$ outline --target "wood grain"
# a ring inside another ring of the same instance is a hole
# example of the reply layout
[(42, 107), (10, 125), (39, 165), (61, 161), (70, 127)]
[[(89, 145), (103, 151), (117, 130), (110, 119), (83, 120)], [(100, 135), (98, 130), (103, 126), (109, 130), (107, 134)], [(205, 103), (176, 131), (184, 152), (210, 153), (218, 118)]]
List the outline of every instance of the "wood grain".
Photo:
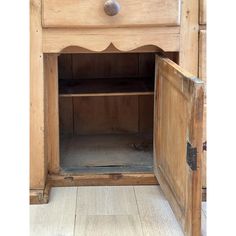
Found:
[(93, 173), (133, 173), (143, 172), (146, 173), (152, 173), (153, 162), (152, 135), (126, 134), (117, 135), (119, 134), (107, 135), (85, 135), (65, 137), (61, 138), (61, 144), (60, 148), (61, 158), (61, 168), (66, 172), (78, 174), (87, 173), (85, 174)]
[(198, 23), (198, 19), (199, 11), (198, 13), (199, 5), (199, 1), (197, 0), (187, 0), (189, 1), (184, 1), (182, 2), (181, 11), (181, 17), (180, 38), (179, 63), (180, 66), (194, 75), (197, 76), (198, 72), (198, 30), (199, 26)]
[[(207, 151), (203, 151), (202, 166), (202, 187), (205, 188), (207, 187)], [(204, 107), (203, 122), (203, 142), (207, 141), (207, 129), (206, 131), (207, 125), (207, 106), (205, 103)]]
[(30, 207), (30, 235), (42, 235), (49, 236), (64, 235), (73, 236), (74, 223), (76, 207), (76, 194), (77, 188), (68, 188), (54, 189), (54, 187), (51, 191), (51, 200), (49, 204), (45, 205), (40, 205), (36, 206), (34, 205)]
[(153, 132), (153, 128), (154, 110), (154, 95), (151, 95), (147, 96), (139, 96), (139, 132), (142, 133), (148, 133), (152, 134)]
[(142, 228), (140, 222), (139, 216), (137, 215), (96, 215), (80, 216), (80, 215), (76, 218), (76, 222), (75, 235), (78, 236), (83, 235), (96, 236), (107, 235), (119, 236), (123, 235), (123, 236), (127, 235), (132, 236), (142, 236)]
[(174, 215), (166, 198), (161, 190), (160, 186), (136, 186), (134, 187), (141, 221), (143, 228), (143, 235), (148, 235), (152, 236), (159, 235), (176, 235), (180, 236), (184, 234), (183, 233), (179, 224)]
[[(154, 164), (154, 171), (167, 198), (176, 216), (186, 235), (199, 235), (201, 229), (199, 219), (200, 219), (201, 187), (200, 168), (201, 162), (202, 143), (200, 147), (202, 137), (203, 95), (203, 86), (202, 82), (183, 70), (169, 59), (157, 57), (157, 80), (158, 84), (156, 85), (158, 98), (155, 102), (155, 110), (155, 122), (156, 126), (154, 130)], [(189, 167), (186, 161), (186, 150), (187, 140), (193, 145), (196, 145), (199, 155), (197, 166), (197, 171), (192, 171)]]
[(58, 97), (58, 75), (57, 64), (58, 66), (57, 55), (50, 55), (46, 54), (44, 57), (44, 79), (46, 82), (47, 90), (46, 88), (47, 94), (47, 101), (48, 99), (46, 106), (48, 110), (44, 112), (47, 114), (47, 143), (48, 171), (51, 173), (58, 173), (60, 168), (59, 163), (59, 120)]
[(60, 135), (72, 135), (74, 132), (74, 119), (73, 102), (73, 98), (71, 97), (59, 97), (59, 119)]
[(118, 0), (121, 7), (119, 14), (113, 17), (106, 15), (103, 8), (105, 2), (102, 0), (92, 1), (94, 0), (81, 1), (79, 2), (75, 0), (63, 0), (59, 1), (53, 0), (43, 0), (43, 26), (46, 27), (97, 27), (116, 27), (139, 26), (153, 26), (162, 25), (168, 26), (179, 25), (180, 14), (179, 9), (180, 0), (165, 0), (165, 3), (161, 0), (151, 0), (147, 1), (137, 0)]
[(48, 180), (52, 186), (56, 187), (73, 186), (115, 186), (124, 185), (122, 186), (129, 185), (153, 185), (158, 184), (156, 177), (152, 174), (139, 173), (131, 174), (133, 173), (115, 174), (103, 174), (75, 175), (70, 175), (67, 173), (62, 173), (59, 175), (50, 175), (48, 176)]
[[(146, 28), (132, 28), (132, 30), (127, 28), (103, 29), (98, 29), (96, 28), (91, 31), (90, 29), (55, 29), (55, 28), (43, 30), (43, 53), (57, 53), (61, 52), (67, 48), (71, 46), (78, 47), (82, 53), (87, 52), (101, 52), (113, 46), (112, 50), (116, 49), (116, 52), (126, 52), (131, 51), (143, 46), (147, 45), (156, 46), (151, 48), (155, 52), (160, 48), (165, 51), (179, 51), (180, 47), (180, 34), (179, 36), (180, 28), (178, 27), (150, 27)], [(183, 41), (183, 49), (186, 47)], [(185, 39), (187, 45), (190, 43)], [(87, 48), (87, 51), (83, 50)], [(195, 36), (198, 37), (198, 34)], [(183, 39), (185, 38), (183, 35)], [(194, 42), (197, 43), (198, 41)]]
[(47, 204), (49, 201), (49, 197), (51, 188), (51, 184), (47, 182), (44, 189), (42, 190), (30, 190), (30, 204)]
[(207, 14), (206, 5), (206, 0), (200, 0), (200, 13), (199, 20), (199, 24), (204, 25), (206, 24), (206, 12)]
[(83, 96), (111, 96), (120, 94), (121, 95), (144, 95), (153, 94), (154, 88), (154, 83), (153, 78), (149, 78), (143, 77), (145, 78), (135, 78), (124, 77), (120, 78), (105, 78), (83, 79), (72, 79), (68, 80), (68, 79), (59, 81), (59, 90), (60, 96), (72, 96), (76, 97)]
[[(207, 123), (207, 104), (206, 106), (207, 100), (207, 83), (206, 64), (206, 30), (201, 30), (199, 36), (199, 78), (204, 81), (205, 85), (205, 94), (204, 103), (205, 103), (204, 107), (204, 111), (203, 130), (203, 142), (207, 141), (207, 135), (206, 130), (207, 126), (206, 121)], [(203, 153), (202, 166), (202, 187), (205, 188), (207, 187), (207, 151), (204, 151)]]
[(69, 79), (73, 78), (73, 66), (72, 68), (73, 63), (73, 59), (72, 54), (63, 54), (58, 56), (58, 77), (61, 79)]
[(130, 186), (108, 186), (110, 187), (102, 186), (96, 187), (78, 187), (77, 205), (76, 214), (79, 215), (103, 215), (101, 216), (108, 215), (138, 215), (138, 211), (135, 199), (134, 189)]
[(126, 133), (124, 132), (134, 133), (138, 132), (138, 96), (121, 96), (119, 97), (115, 96), (113, 97), (78, 97), (74, 98), (74, 134), (94, 134), (117, 133)]
[(47, 171), (46, 145), (45, 134), (44, 132), (45, 128), (45, 89), (43, 69), (42, 37), (41, 18), (41, 0), (31, 0), (30, 3), (30, 69), (30, 189), (44, 189)]
[(205, 82), (206, 82), (206, 30), (202, 30), (200, 31), (199, 40), (199, 78)]
[[(135, 77), (137, 77), (138, 73), (139, 54), (135, 53), (131, 54), (132, 53), (115, 53), (93, 54), (89, 53), (87, 54), (81, 53), (79, 54), (72, 54), (72, 62), (73, 78), (76, 79), (82, 78), (80, 79), (110, 78)], [(62, 58), (67, 54), (62, 54), (61, 56)], [(72, 64), (68, 63), (69, 67)]]
[(205, 102), (206, 104), (207, 92), (207, 85), (206, 62), (206, 30), (201, 30), (199, 36), (199, 78), (204, 81), (205, 85)]
[[(63, 54), (59, 56), (59, 73), (60, 79), (77, 79), (84, 80), (82, 79), (90, 80), (96, 78), (104, 78), (116, 82), (116, 79), (123, 76), (129, 76), (130, 78), (149, 77), (154, 78), (155, 59), (154, 54), (146, 53), (136, 53), (130, 54), (125, 53), (125, 54), (80, 54), (73, 55), (69, 54)], [(122, 93), (116, 93), (76, 94), (68, 94), (60, 95), (59, 103), (60, 117), (60, 126), (61, 134), (73, 134), (74, 126), (74, 116), (78, 116), (83, 117), (77, 108), (73, 109), (77, 104), (73, 102), (74, 99), (68, 97), (79, 96), (114, 96), (118, 96), (122, 101), (121, 95), (130, 95), (134, 96), (139, 95), (145, 95), (145, 98), (138, 97), (139, 125), (137, 128), (141, 132), (152, 132), (153, 117), (153, 101), (150, 96), (146, 96), (154, 93), (152, 92), (131, 92)], [(86, 102), (88, 107), (97, 109), (95, 104), (92, 103), (97, 99), (87, 99)], [(107, 107), (102, 116), (102, 117), (106, 117), (109, 110), (114, 108)], [(135, 102), (132, 109), (133, 111), (137, 103)], [(106, 99), (108, 102), (109, 98)], [(112, 121), (107, 122), (111, 123)]]

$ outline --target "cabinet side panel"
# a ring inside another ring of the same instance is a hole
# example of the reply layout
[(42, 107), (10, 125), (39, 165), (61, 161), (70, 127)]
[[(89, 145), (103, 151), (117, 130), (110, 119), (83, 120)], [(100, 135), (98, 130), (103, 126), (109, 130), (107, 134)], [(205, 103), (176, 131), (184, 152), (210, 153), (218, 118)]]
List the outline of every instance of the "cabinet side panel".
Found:
[(47, 164), (45, 152), (45, 148), (46, 144), (45, 139), (45, 113), (44, 115), (45, 108), (44, 97), (45, 91), (43, 69), (42, 39), (41, 16), (41, 0), (31, 0), (30, 3), (30, 55), (30, 189), (42, 189), (44, 188), (47, 170)]
[(197, 76), (198, 72), (198, 27), (199, 29), (198, 20), (198, 14), (199, 4), (198, 0), (184, 0), (182, 1), (181, 20), (180, 41), (180, 45), (179, 64), (182, 68), (188, 71), (194, 75)]
[[(207, 93), (206, 86), (207, 88), (206, 82), (207, 84), (206, 67), (206, 30), (200, 30), (199, 39), (199, 78), (204, 81), (205, 85), (205, 92), (204, 111), (203, 130), (203, 141), (204, 143), (207, 139), (206, 127), (207, 117), (207, 103), (206, 105), (207, 99)], [(205, 188), (207, 187), (207, 183), (206, 179), (207, 173), (207, 153), (205, 150), (203, 154), (202, 165), (202, 187)]]

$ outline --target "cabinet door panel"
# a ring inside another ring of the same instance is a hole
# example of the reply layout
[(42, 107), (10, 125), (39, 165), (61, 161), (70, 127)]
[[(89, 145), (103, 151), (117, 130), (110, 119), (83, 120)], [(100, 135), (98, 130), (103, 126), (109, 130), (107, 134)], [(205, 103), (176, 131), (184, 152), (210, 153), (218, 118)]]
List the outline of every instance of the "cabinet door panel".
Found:
[[(156, 84), (155, 91), (154, 146), (154, 166), (156, 176), (174, 212), (186, 235), (200, 235), (201, 193), (201, 172), (202, 140), (203, 107), (204, 93), (203, 82), (184, 71), (176, 64), (169, 59), (158, 56), (156, 58)], [(189, 154), (197, 152), (196, 165), (187, 164), (187, 149)], [(193, 148), (188, 149), (189, 145)]]

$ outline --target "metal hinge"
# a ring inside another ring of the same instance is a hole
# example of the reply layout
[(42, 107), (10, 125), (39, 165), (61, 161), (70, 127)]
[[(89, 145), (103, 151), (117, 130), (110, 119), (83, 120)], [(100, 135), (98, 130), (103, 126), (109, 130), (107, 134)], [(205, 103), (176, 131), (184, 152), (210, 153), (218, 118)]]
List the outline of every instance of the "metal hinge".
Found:
[(191, 169), (195, 171), (196, 169), (197, 171), (197, 149), (196, 147), (192, 147), (192, 146), (188, 141), (187, 143), (187, 157), (186, 157), (188, 165), (189, 165)]

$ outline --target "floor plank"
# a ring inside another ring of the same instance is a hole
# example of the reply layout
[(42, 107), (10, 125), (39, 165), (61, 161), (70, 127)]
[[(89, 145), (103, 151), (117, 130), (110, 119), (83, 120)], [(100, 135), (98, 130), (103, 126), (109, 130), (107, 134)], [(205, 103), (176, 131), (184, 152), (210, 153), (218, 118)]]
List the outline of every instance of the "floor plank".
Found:
[(79, 215), (138, 215), (138, 211), (135, 199), (135, 196), (133, 186), (113, 186), (107, 187), (101, 186), (99, 187), (78, 187), (77, 203), (77, 207), (76, 214)]
[(76, 198), (77, 188), (66, 187), (64, 188), (52, 188), (50, 195), (50, 201), (48, 204), (40, 205), (30, 205), (30, 235), (33, 236), (64, 236), (73, 236), (75, 216), (76, 204)]
[(207, 202), (202, 202), (202, 210), (205, 215), (206, 217), (207, 215)]
[(170, 207), (168, 202), (165, 198), (159, 186), (136, 186), (134, 187), (141, 221), (144, 235), (153, 236), (159, 235), (162, 236), (182, 236), (183, 233)]
[(201, 234), (202, 236), (206, 236), (207, 234), (207, 226), (206, 228), (207, 220), (206, 216), (203, 212), (201, 216)]
[(130, 236), (142, 236), (142, 229), (139, 217), (138, 215), (134, 216), (134, 215), (100, 215), (97, 215), (93, 216), (77, 216), (75, 231), (75, 236)]
[[(53, 188), (50, 195), (50, 200), (49, 204), (41, 205), (30, 205), (30, 235), (33, 236), (85, 236), (137, 236), (141, 235), (146, 236), (183, 236), (182, 232), (166, 199), (165, 199), (159, 186), (113, 186), (109, 187), (75, 187)], [(202, 236), (206, 236), (206, 203), (203, 203), (202, 210)]]

